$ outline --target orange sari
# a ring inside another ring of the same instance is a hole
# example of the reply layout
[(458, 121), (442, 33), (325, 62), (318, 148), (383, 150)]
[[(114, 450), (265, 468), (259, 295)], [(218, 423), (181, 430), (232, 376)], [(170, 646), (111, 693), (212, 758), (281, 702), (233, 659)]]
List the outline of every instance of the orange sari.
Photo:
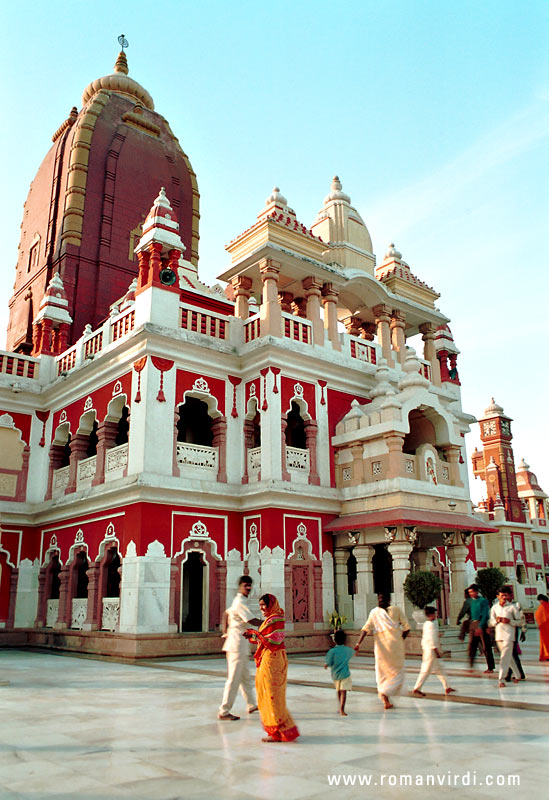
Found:
[(549, 661), (549, 602), (540, 600), (540, 604), (535, 613), (535, 618), (539, 628), (540, 642), (540, 652), (539, 661)]
[(257, 667), (256, 676), (256, 685), (257, 701), (263, 727), (268, 735), (278, 741), (291, 741), (299, 737), (299, 732), (286, 706), (287, 658), (284, 642), (284, 615), (274, 595), (269, 595), (268, 614), (258, 631), (249, 630), (250, 640), (258, 643), (255, 658)]

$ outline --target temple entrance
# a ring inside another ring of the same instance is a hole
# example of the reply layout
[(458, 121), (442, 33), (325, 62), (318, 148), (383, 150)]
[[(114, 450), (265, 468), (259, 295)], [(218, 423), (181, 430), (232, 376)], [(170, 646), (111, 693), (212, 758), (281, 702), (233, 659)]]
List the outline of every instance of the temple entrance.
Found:
[(180, 630), (184, 632), (203, 632), (203, 623), (204, 589), (205, 584), (203, 556), (201, 552), (191, 552), (183, 565), (182, 575), (181, 598)]
[(107, 573), (106, 592), (104, 596), (110, 598), (115, 598), (120, 596), (120, 585), (121, 577), (120, 573), (121, 561), (120, 556), (117, 549), (113, 548), (109, 550), (110, 559), (107, 563)]
[(88, 598), (88, 578), (87, 571), (89, 567), (89, 562), (85, 552), (81, 551), (77, 553), (76, 560), (76, 564), (77, 580), (75, 597), (79, 599)]
[(377, 594), (393, 592), (392, 565), (392, 558), (385, 544), (376, 544), (374, 547), (375, 552), (372, 558), (372, 562), (374, 586), (374, 592)]

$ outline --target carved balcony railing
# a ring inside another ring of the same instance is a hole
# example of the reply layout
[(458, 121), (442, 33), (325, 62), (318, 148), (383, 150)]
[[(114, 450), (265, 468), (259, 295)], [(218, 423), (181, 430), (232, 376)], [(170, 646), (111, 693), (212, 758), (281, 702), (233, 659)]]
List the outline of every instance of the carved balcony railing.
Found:
[(309, 473), (309, 450), (305, 449), (286, 446), (286, 468), (289, 469), (297, 470)]
[(52, 493), (52, 497), (56, 497), (64, 494), (69, 482), (69, 466), (66, 466), (53, 471)]
[(88, 458), (80, 460), (77, 467), (77, 489), (87, 488), (91, 486), (96, 470), (96, 464), (97, 456), (92, 456)]
[(377, 353), (376, 348), (373, 344), (369, 344), (362, 340), (356, 337), (351, 336), (349, 337), (350, 345), (350, 353), (353, 358), (375, 365), (377, 362)]
[(223, 316), (207, 310), (182, 304), (180, 307), (180, 324), (183, 329), (223, 340), (227, 338), (229, 318)]
[(71, 617), (71, 628), (73, 629), (82, 630), (87, 616), (88, 602), (88, 598), (73, 598), (72, 602)]
[(257, 476), (260, 471), (261, 467), (261, 447), (256, 447), (248, 450), (247, 455), (247, 459), (248, 473), (249, 477), (253, 477)]
[(111, 316), (95, 331), (87, 330), (77, 342), (57, 357), (57, 375), (66, 374), (87, 361), (93, 359), (112, 345), (131, 333), (135, 325), (135, 311), (132, 307), (124, 310), (121, 314)]
[(45, 627), (52, 628), (57, 621), (59, 608), (59, 599), (50, 599), (47, 601), (46, 622)]
[(244, 323), (244, 334), (246, 343), (255, 339), (259, 337), (261, 332), (260, 317), (259, 313), (249, 317)]
[(120, 609), (120, 597), (107, 597), (102, 599), (102, 610), (101, 629), (104, 630), (113, 631), (118, 630)]
[(105, 481), (115, 480), (123, 476), (123, 475), (128, 463), (128, 443), (127, 443), (108, 449), (106, 453), (105, 466)]
[(312, 323), (309, 321), (299, 317), (290, 314), (286, 312), (282, 312), (283, 332), (284, 336), (293, 340), (302, 342), (308, 344), (312, 344)]
[(189, 467), (202, 469), (217, 474), (218, 468), (218, 452), (217, 448), (186, 443), (177, 442), (177, 462), (180, 467)]
[(0, 351), (0, 374), (4, 374), (15, 377), (36, 379), (38, 377), (39, 365), (39, 361), (31, 357), (25, 356), (4, 351)]

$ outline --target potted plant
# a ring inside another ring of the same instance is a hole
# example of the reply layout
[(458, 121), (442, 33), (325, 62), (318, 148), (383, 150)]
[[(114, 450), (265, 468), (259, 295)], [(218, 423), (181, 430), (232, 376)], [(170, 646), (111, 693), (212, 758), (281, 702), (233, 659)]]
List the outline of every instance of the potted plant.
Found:
[(404, 591), (406, 598), (419, 610), (412, 615), (419, 629), (425, 620), (423, 609), (428, 605), (438, 598), (443, 585), (441, 579), (432, 572), (416, 570), (408, 575), (403, 585)]
[(328, 623), (331, 629), (330, 635), (333, 639), (334, 633), (338, 630), (342, 629), (343, 625), (347, 622), (346, 616), (339, 614), (335, 609), (327, 618)]

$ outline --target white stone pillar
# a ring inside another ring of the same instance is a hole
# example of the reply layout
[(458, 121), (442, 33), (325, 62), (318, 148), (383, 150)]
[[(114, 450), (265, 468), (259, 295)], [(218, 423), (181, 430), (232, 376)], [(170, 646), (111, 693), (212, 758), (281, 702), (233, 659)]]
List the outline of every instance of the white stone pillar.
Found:
[(324, 330), (324, 324), (321, 315), (320, 301), (322, 286), (321, 281), (311, 276), (304, 279), (302, 283), (305, 293), (307, 313), (307, 318), (312, 324), (313, 344), (323, 346), (325, 333)]
[(400, 607), (402, 611), (405, 611), (406, 603), (403, 587), (404, 582), (409, 574), (411, 565), (409, 557), (413, 547), (409, 542), (395, 539), (388, 546), (388, 550), (392, 558), (393, 584), (393, 593), (392, 604)]
[(394, 364), (391, 347), (390, 320), (391, 320), (390, 309), (381, 303), (380, 305), (373, 307), (372, 311), (375, 315), (375, 321), (377, 328), (377, 338), (382, 350), (382, 357), (386, 359), (388, 367), (393, 367)]
[(29, 559), (24, 559), (19, 563), (14, 624), (14, 628), (30, 628), (34, 627), (34, 622), (37, 616), (40, 564), (38, 558), (33, 562)]
[(330, 616), (335, 609), (334, 570), (334, 561), (332, 555), (326, 550), (322, 556), (322, 596), (323, 618), (324, 622)]
[(171, 559), (165, 554), (164, 546), (156, 540), (150, 543), (145, 556), (137, 556), (135, 544), (130, 541), (123, 563), (120, 599), (120, 633), (140, 634), (145, 633), (165, 633), (170, 631), (169, 619), (170, 597), (170, 579)]
[(462, 541), (460, 534), (454, 533), (445, 535), (446, 550), (448, 559), (450, 563), (450, 589), (449, 608), (450, 618), (452, 623), (456, 620), (463, 603), (464, 593), (467, 584), (465, 564), (468, 552), (468, 548)]
[(272, 549), (265, 547), (260, 551), (261, 563), (261, 594), (268, 593), (274, 594), (277, 598), (281, 606), (284, 607), (285, 601), (285, 584), (284, 575), (285, 555), (283, 549), (278, 546)]
[(324, 305), (324, 325), (328, 338), (331, 343), (334, 350), (341, 350), (341, 344), (338, 329), (338, 320), (337, 313), (338, 293), (333, 287), (331, 283), (327, 283), (323, 285), (322, 294), (322, 301)]
[(240, 552), (236, 549), (230, 549), (226, 558), (226, 591), (225, 606), (226, 608), (230, 606), (238, 590), (238, 584), (239, 578), (243, 575), (244, 567)]
[(282, 326), (282, 313), (280, 305), (278, 301), (278, 284), (280, 268), (280, 264), (272, 259), (264, 259), (258, 264), (263, 282), (262, 300), (260, 310), (261, 336), (272, 335), (272, 336), (281, 337), (283, 333)]
[(347, 562), (350, 554), (348, 549), (340, 548), (336, 548), (334, 552), (335, 568), (335, 578), (336, 604), (339, 614), (347, 617), (348, 622), (353, 622), (353, 598), (348, 592), (348, 585)]
[(357, 562), (357, 591), (354, 597), (354, 614), (356, 624), (360, 626), (365, 623), (369, 612), (376, 604), (374, 592), (373, 573), (372, 559), (375, 552), (373, 546), (363, 545), (358, 545), (354, 547), (353, 553)]

